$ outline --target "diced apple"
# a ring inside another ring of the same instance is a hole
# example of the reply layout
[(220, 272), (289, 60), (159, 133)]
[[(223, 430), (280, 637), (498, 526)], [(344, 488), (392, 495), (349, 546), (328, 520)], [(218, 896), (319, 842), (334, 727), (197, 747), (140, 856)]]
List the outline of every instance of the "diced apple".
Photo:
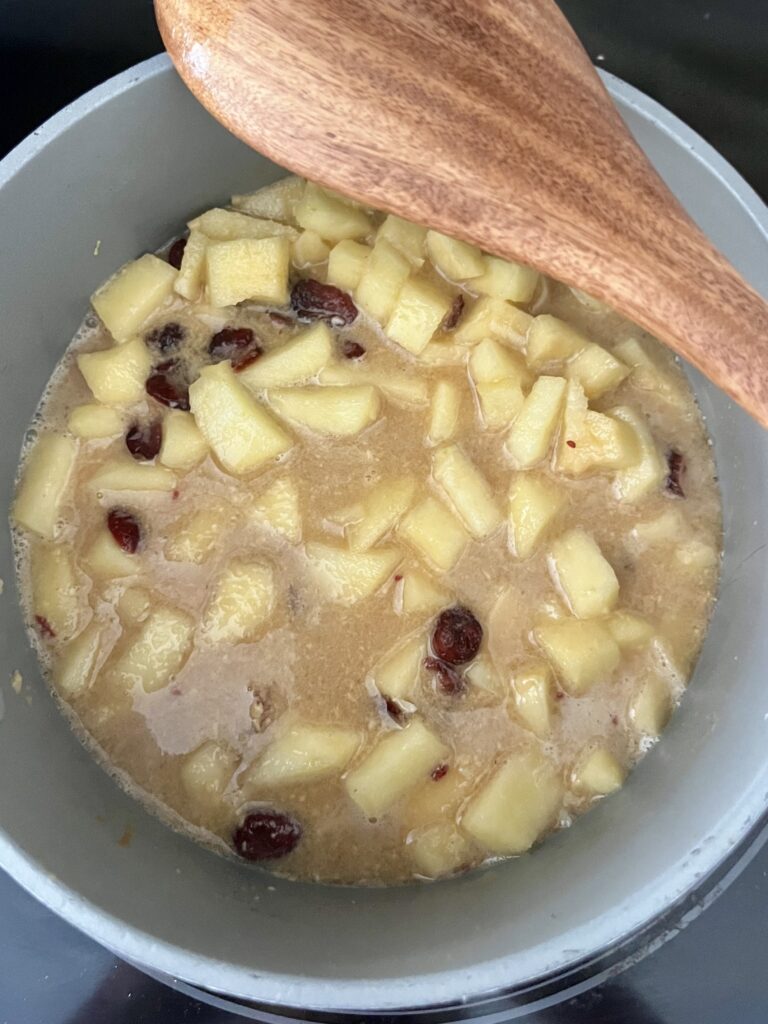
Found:
[(555, 458), (555, 468), (560, 472), (573, 476), (579, 476), (592, 472), (601, 472), (629, 467), (636, 463), (641, 456), (637, 438), (632, 428), (626, 423), (609, 415), (588, 409), (586, 396), (579, 382), (571, 380), (568, 384), (562, 428)]
[(385, 813), (400, 799), (412, 789), (448, 756), (449, 750), (419, 719), (412, 719), (403, 729), (387, 734), (357, 767), (348, 773), (344, 783), (349, 795), (368, 818), (377, 818)]
[(330, 250), (326, 277), (328, 282), (348, 292), (354, 292), (358, 286), (372, 247), (347, 239), (339, 242)]
[(272, 388), (266, 394), (271, 405), (280, 416), (320, 434), (336, 436), (349, 436), (362, 432), (378, 418), (381, 403), (378, 390), (370, 385), (344, 387), (314, 386), (286, 389)]
[(301, 198), (294, 208), (294, 216), (300, 227), (316, 231), (324, 239), (331, 242), (336, 242), (346, 239), (358, 239), (366, 237), (371, 231), (370, 219), (362, 209), (345, 201), (342, 197), (330, 194), (315, 184), (308, 182)]
[(669, 509), (649, 520), (639, 522), (632, 528), (631, 533), (632, 546), (636, 551), (641, 552), (652, 546), (659, 545), (669, 545), (680, 540), (685, 536), (687, 525), (683, 517), (677, 509)]
[(518, 469), (530, 468), (543, 460), (548, 454), (560, 421), (567, 383), (564, 378), (544, 376), (537, 379), (513, 423), (504, 446)]
[(158, 458), (163, 465), (173, 470), (187, 471), (197, 465), (209, 453), (209, 446), (196, 424), (194, 418), (189, 413), (179, 410), (169, 410), (163, 422), (163, 433), (161, 447)]
[(31, 558), (32, 611), (38, 619), (46, 622), (58, 642), (66, 642), (75, 634), (79, 616), (78, 586), (74, 563), (69, 547), (36, 542), (32, 547)]
[(364, 552), (353, 552), (342, 548), (315, 542), (306, 544), (306, 554), (321, 589), (330, 600), (340, 604), (350, 606), (371, 595), (383, 585), (402, 559), (400, 550), (391, 548), (371, 549)]
[(91, 684), (101, 639), (101, 624), (93, 619), (78, 636), (69, 643), (56, 662), (53, 674), (54, 681), (58, 690), (68, 699), (79, 697)]
[(362, 518), (349, 526), (346, 532), (351, 551), (365, 551), (384, 538), (396, 525), (412, 503), (416, 490), (416, 480), (410, 476), (385, 481), (366, 493), (362, 499)]
[(416, 356), (422, 352), (451, 309), (452, 297), (434, 283), (418, 277), (412, 277), (404, 283), (400, 291), (385, 330), (387, 337)]
[(486, 270), (486, 265), (482, 253), (477, 247), (430, 229), (426, 236), (427, 252), (434, 266), (445, 276), (451, 280), (457, 281), (480, 277)]
[(573, 357), (590, 344), (589, 339), (580, 332), (562, 320), (549, 314), (540, 314), (532, 319), (526, 337), (526, 359), (529, 366), (535, 370), (540, 370), (549, 364), (562, 362)]
[(127, 455), (109, 458), (102, 462), (89, 480), (89, 486), (95, 491), (149, 491), (168, 492), (174, 489), (178, 480), (170, 470), (158, 465), (137, 462)]
[(166, 262), (151, 254), (146, 254), (138, 259), (125, 265), (91, 296), (91, 303), (108, 330), (118, 342), (126, 341), (157, 308), (165, 302), (171, 294), (177, 274), (176, 270)]
[(108, 404), (131, 403), (139, 400), (145, 396), (145, 382), (150, 372), (152, 361), (149, 352), (141, 337), (106, 350), (80, 354), (77, 358), (77, 365), (93, 395), (100, 402)]
[(510, 379), (516, 381), (521, 387), (530, 384), (530, 374), (521, 355), (491, 338), (485, 338), (472, 349), (468, 364), (470, 376), (476, 385), (496, 382)]
[(539, 624), (534, 633), (535, 638), (553, 665), (563, 687), (573, 696), (581, 696), (597, 683), (609, 679), (619, 664), (621, 651), (608, 627), (603, 622), (571, 619), (562, 619)]
[(13, 507), (13, 519), (17, 524), (32, 530), (47, 539), (53, 539), (56, 533), (61, 507), (78, 451), (78, 441), (53, 432), (40, 435), (26, 460)]
[(620, 502), (635, 503), (661, 487), (667, 475), (667, 467), (657, 448), (644, 416), (633, 408), (624, 406), (611, 409), (611, 416), (615, 419), (623, 422), (633, 431), (639, 451), (639, 460), (616, 473), (613, 484), (613, 493)]
[(257, 796), (263, 787), (290, 784), (313, 782), (331, 775), (340, 775), (355, 753), (360, 743), (360, 736), (355, 730), (337, 727), (308, 725), (302, 726), (293, 727), (273, 741), (259, 758), (240, 776), (239, 783), (246, 795)]
[(165, 549), (165, 557), (170, 561), (202, 564), (215, 550), (221, 537), (236, 527), (238, 516), (237, 510), (223, 503), (217, 502), (205, 506), (191, 513), (172, 528)]
[(404, 573), (396, 599), (396, 610), (406, 615), (418, 613), (428, 614), (439, 610), (447, 606), (450, 602), (450, 596), (448, 592), (438, 586), (429, 576), (418, 570), (409, 570)]
[(378, 230), (377, 238), (385, 239), (406, 256), (412, 265), (418, 269), (423, 265), (425, 257), (425, 243), (427, 232), (425, 228), (405, 220), (391, 213), (386, 218)]
[(260, 218), (240, 212), (218, 208), (212, 208), (189, 222), (189, 227), (200, 232), (214, 242), (247, 239), (261, 239), (279, 236), (284, 236), (294, 240), (298, 236), (295, 229), (277, 221)]
[(504, 696), (504, 685), (490, 658), (481, 652), (464, 671), (465, 678), (473, 688), (481, 691), (487, 696), (493, 698), (495, 702)]
[(531, 315), (504, 301), (487, 296), (481, 296), (474, 303), (470, 309), (463, 314), (453, 336), (459, 345), (474, 345), (488, 337), (497, 338), (519, 349), (523, 348), (526, 336), (533, 319)]
[(717, 565), (720, 556), (718, 551), (713, 545), (694, 538), (679, 545), (675, 550), (676, 560), (685, 568), (699, 571), (712, 569)]
[(567, 497), (566, 493), (544, 477), (527, 472), (517, 474), (513, 477), (509, 494), (509, 532), (510, 548), (519, 559), (527, 558), (531, 556), (566, 503)]
[(293, 445), (293, 439), (254, 398), (234, 373), (228, 362), (222, 362), (203, 369), (189, 391), (191, 409), (198, 427), (224, 468), (233, 475), (243, 475), (253, 472), (288, 451)]
[(502, 300), (507, 300), (512, 302), (527, 303), (532, 299), (539, 281), (540, 273), (531, 267), (488, 255), (484, 259), (484, 269), (481, 275), (473, 278), (470, 286), (480, 293)]
[(554, 708), (552, 671), (545, 662), (535, 661), (516, 671), (513, 678), (513, 704), (517, 715), (526, 728), (530, 729), (538, 738), (544, 739), (550, 735)]
[(288, 302), (288, 280), (290, 261), (290, 240), (284, 236), (259, 239), (243, 239), (209, 243), (206, 252), (206, 273), (209, 303), (216, 307), (231, 306), (246, 300), (268, 304), (283, 305)]
[(305, 187), (305, 179), (291, 175), (283, 178), (252, 193), (235, 195), (232, 198), (232, 206), (250, 215), (288, 223), (294, 223), (294, 211), (303, 194)]
[(407, 258), (384, 239), (379, 239), (375, 244), (366, 261), (355, 295), (358, 304), (375, 320), (382, 325), (386, 324), (393, 312), (398, 296), (410, 273), (410, 264)]
[(301, 383), (316, 377), (331, 359), (333, 352), (333, 337), (326, 323), (319, 322), (300, 333), (284, 344), (267, 352), (239, 374), (240, 379), (248, 386), (254, 388), (280, 387)]
[(426, 638), (422, 635), (418, 635), (399, 644), (382, 659), (371, 672), (371, 680), (382, 695), (393, 699), (412, 700), (421, 674), (422, 663), (427, 653)]
[(631, 702), (629, 712), (630, 720), (637, 731), (652, 737), (656, 737), (662, 732), (668, 721), (672, 711), (672, 701), (668, 686), (659, 676), (653, 674), (646, 679)]
[(132, 586), (123, 591), (117, 603), (117, 610), (122, 624), (126, 627), (133, 627), (145, 619), (151, 608), (151, 595), (147, 590), (141, 587)]
[(519, 413), (524, 403), (524, 394), (520, 384), (515, 380), (510, 379), (475, 385), (475, 389), (479, 403), (482, 421), (485, 429), (492, 431), (499, 430), (509, 427)]
[(317, 267), (329, 259), (330, 247), (315, 231), (307, 230), (302, 232), (292, 245), (292, 254), (291, 261), (294, 267), (302, 269)]
[(556, 767), (541, 754), (533, 750), (513, 754), (470, 802), (461, 819), (461, 827), (489, 851), (496, 854), (510, 855), (524, 853), (549, 828), (555, 824), (563, 795), (563, 787)]
[(239, 761), (239, 755), (228, 747), (214, 740), (208, 740), (184, 758), (179, 774), (182, 786), (188, 797), (197, 804), (206, 805), (217, 804), (232, 777)]
[(174, 289), (176, 293), (193, 302), (197, 302), (200, 298), (205, 281), (206, 263), (206, 253), (209, 242), (208, 237), (201, 231), (193, 228), (188, 236), (184, 250), (180, 268), (174, 283)]
[(418, 356), (419, 361), (428, 365), (440, 367), (451, 366), (464, 366), (467, 361), (467, 347), (452, 343), (448, 339), (452, 336), (438, 333), (434, 340), (430, 342)]
[(420, 376), (388, 367), (386, 371), (367, 368), (363, 365), (356, 365), (348, 362), (343, 364), (339, 363), (331, 363), (320, 372), (320, 384), (361, 385), (367, 384), (377, 388), (390, 400), (399, 405), (418, 407), (427, 405), (429, 394), (427, 380)]
[(582, 529), (575, 528), (560, 536), (551, 546), (549, 565), (551, 575), (555, 584), (563, 593), (573, 613), (579, 618), (585, 619), (607, 614), (615, 608), (619, 593), (619, 583), (615, 572), (593, 537)]
[(607, 625), (616, 642), (622, 651), (631, 651), (639, 649), (647, 645), (654, 638), (654, 630), (652, 625), (645, 619), (631, 612), (625, 611), (615, 611), (607, 621)]
[(161, 607), (154, 610), (141, 625), (112, 667), (110, 675), (121, 682), (126, 689), (141, 686), (145, 692), (153, 692), (166, 686), (181, 668), (190, 651), (194, 629), (194, 621), (183, 612), (165, 607)]
[(619, 789), (623, 784), (626, 772), (616, 758), (607, 748), (600, 746), (584, 756), (574, 770), (572, 776), (572, 781), (575, 788), (594, 796), (605, 796)]
[(582, 386), (588, 398), (596, 398), (618, 386), (628, 375), (630, 371), (629, 367), (619, 361), (601, 346), (590, 343), (568, 362), (565, 369), (566, 378), (578, 381)]
[(685, 404), (685, 393), (674, 380), (669, 369), (663, 367), (657, 358), (651, 355), (643, 344), (637, 338), (629, 338), (614, 347), (614, 354), (633, 369), (628, 381), (634, 386), (642, 390), (652, 391), (660, 395), (670, 404), (678, 407)]
[(430, 824), (440, 822), (454, 822), (459, 808), (475, 782), (473, 774), (458, 763), (453, 763), (447, 773), (437, 780), (427, 777), (411, 792), (401, 814), (404, 826), (417, 829)]
[(432, 566), (439, 571), (448, 572), (455, 566), (465, 549), (469, 536), (459, 520), (449, 511), (444, 504), (432, 496), (428, 496), (408, 513), (401, 522), (398, 535), (418, 552)]
[(267, 522), (272, 528), (283, 535), (294, 544), (301, 540), (302, 526), (299, 505), (299, 494), (295, 482), (290, 478), (281, 476), (262, 494), (253, 502), (252, 511), (257, 518)]
[(84, 440), (100, 439), (113, 437), (123, 433), (123, 418), (117, 410), (109, 406), (98, 403), (79, 405), (73, 409), (68, 418), (67, 426), (71, 433)]
[(91, 577), (101, 580), (108, 580), (133, 575), (139, 571), (140, 566), (136, 555), (127, 553), (117, 544), (109, 530), (105, 527), (99, 531), (87, 549), (83, 553), (82, 562), (85, 569)]
[(461, 403), (461, 390), (457, 384), (448, 380), (438, 380), (435, 385), (431, 400), (430, 421), (427, 437), (429, 445), (436, 445), (452, 439), (458, 425)]
[(503, 515), (487, 481), (474, 464), (458, 445), (449, 445), (435, 451), (432, 461), (432, 471), (435, 479), (447, 496), (451, 505), (474, 538), (482, 539), (492, 533), (502, 523)]
[(225, 569), (217, 580), (203, 617), (203, 633), (210, 643), (233, 644), (254, 639), (269, 620), (275, 607), (276, 595), (274, 572), (270, 566), (262, 562), (233, 561)]
[(455, 825), (448, 822), (442, 822), (411, 832), (407, 839), (407, 848), (420, 875), (429, 878), (438, 878), (450, 875), (470, 865), (475, 858), (472, 846)]

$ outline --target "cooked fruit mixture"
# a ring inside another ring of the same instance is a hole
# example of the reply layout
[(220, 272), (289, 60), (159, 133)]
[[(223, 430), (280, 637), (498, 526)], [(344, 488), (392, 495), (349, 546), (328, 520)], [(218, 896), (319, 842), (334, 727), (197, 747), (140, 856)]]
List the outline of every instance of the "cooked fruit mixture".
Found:
[(32, 634), (53, 686), (97, 756), (156, 812), (210, 846), (290, 876), (346, 883), (387, 883), (444, 876), (523, 851), (615, 789), (663, 729), (687, 682), (705, 633), (718, 577), (721, 509), (713, 462), (701, 417), (683, 373), (660, 345), (592, 299), (465, 243), (353, 203), (291, 176), (195, 218), (164, 255), (147, 254), (120, 269), (92, 298), (93, 308), (55, 373), (30, 434), (14, 509), (21, 590)]

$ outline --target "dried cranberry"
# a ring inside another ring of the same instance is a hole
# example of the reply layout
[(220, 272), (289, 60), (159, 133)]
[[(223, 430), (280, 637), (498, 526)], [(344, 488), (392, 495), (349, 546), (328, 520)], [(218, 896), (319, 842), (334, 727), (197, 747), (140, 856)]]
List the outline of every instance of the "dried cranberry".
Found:
[(270, 311), (266, 314), (272, 324), (279, 329), (289, 326), (293, 326), (294, 322), (293, 318), (285, 314), (280, 313), (276, 311)]
[(355, 360), (362, 358), (366, 354), (366, 349), (359, 343), (349, 339), (344, 341), (342, 348), (345, 358)]
[(430, 775), (431, 779), (434, 781), (439, 781), (447, 774), (449, 767), (447, 763), (442, 763), (434, 768)]
[(181, 237), (174, 242), (169, 249), (167, 257), (168, 263), (176, 269), (180, 269), (187, 242), (187, 238)]
[(263, 353), (261, 348), (255, 344), (253, 347), (235, 356), (231, 360), (231, 364), (235, 373), (240, 373), (259, 359)]
[(436, 621), (432, 636), (432, 648), (437, 658), (452, 665), (464, 664), (472, 660), (479, 650), (483, 635), (482, 627), (471, 611), (461, 606), (455, 606), (440, 613)]
[(141, 538), (141, 530), (138, 520), (131, 512), (121, 509), (113, 509), (108, 513), (107, 520), (108, 528), (118, 546), (128, 554), (133, 554), (137, 551)]
[(683, 482), (687, 469), (685, 456), (676, 450), (671, 448), (667, 456), (667, 460), (669, 472), (666, 481), (666, 491), (670, 494), (676, 497), (685, 498), (683, 486)]
[(145, 388), (148, 395), (164, 406), (189, 412), (189, 383), (184, 372), (181, 362), (177, 359), (171, 359), (157, 365), (146, 381)]
[(246, 860), (255, 861), (280, 858), (292, 852), (296, 847), (301, 838), (303, 830), (298, 822), (286, 814), (272, 809), (265, 809), (248, 813), (234, 831), (233, 842), (236, 852)]
[(437, 685), (440, 691), (446, 695), (455, 696), (462, 694), (466, 688), (464, 679), (454, 668), (438, 658), (428, 657), (424, 660), (424, 667), (435, 673)]
[(385, 697), (385, 704), (386, 710), (389, 715), (396, 723), (401, 724), (407, 716), (405, 710), (400, 704), (388, 697)]
[(50, 623), (44, 616), (36, 615), (35, 617), (35, 621), (42, 636), (51, 639), (55, 638), (56, 634)]
[(177, 322), (170, 322), (162, 326), (149, 331), (145, 336), (145, 341), (148, 347), (164, 354), (177, 348), (185, 338), (186, 332), (184, 327)]
[(309, 320), (320, 319), (325, 320), (337, 327), (351, 324), (357, 317), (358, 311), (351, 297), (339, 288), (311, 279), (302, 279), (295, 284), (291, 293), (291, 305), (300, 319)]
[(226, 327), (213, 335), (208, 347), (208, 352), (213, 362), (219, 362), (230, 359), (256, 343), (254, 332), (250, 327)]
[(444, 318), (441, 327), (444, 332), (450, 332), (456, 327), (463, 312), (464, 308), (464, 299), (463, 294), (459, 293), (454, 299), (451, 308)]
[(138, 460), (150, 460), (156, 457), (162, 444), (162, 422), (158, 419), (148, 424), (142, 425), (135, 421), (129, 428), (125, 437), (126, 446), (131, 455)]

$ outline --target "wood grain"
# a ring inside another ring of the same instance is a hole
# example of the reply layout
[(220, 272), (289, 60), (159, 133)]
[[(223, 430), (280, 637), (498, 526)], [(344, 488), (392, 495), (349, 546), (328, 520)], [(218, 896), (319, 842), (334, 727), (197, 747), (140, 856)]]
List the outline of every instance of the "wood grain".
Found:
[(571, 28), (551, 0), (322, 0), (154, 0), (164, 42), (181, 75), (198, 99), (232, 132), (282, 166), (361, 201), (466, 240), (505, 257), (519, 260), (601, 299), (675, 349), (768, 427), (768, 307), (690, 220), (631, 137)]

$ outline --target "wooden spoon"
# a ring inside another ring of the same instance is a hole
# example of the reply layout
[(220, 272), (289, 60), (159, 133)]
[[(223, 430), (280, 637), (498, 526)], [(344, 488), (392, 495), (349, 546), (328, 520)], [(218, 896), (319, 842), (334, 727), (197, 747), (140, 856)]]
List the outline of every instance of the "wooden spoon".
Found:
[(463, 239), (499, 255), (527, 263), (602, 300), (677, 350), (764, 425), (768, 427), (768, 306), (712, 245), (685, 213), (631, 137), (576, 36), (552, 0), (243, 0), (155, 0), (157, 19), (167, 50), (192, 93), (233, 133), (282, 166), (354, 198)]

